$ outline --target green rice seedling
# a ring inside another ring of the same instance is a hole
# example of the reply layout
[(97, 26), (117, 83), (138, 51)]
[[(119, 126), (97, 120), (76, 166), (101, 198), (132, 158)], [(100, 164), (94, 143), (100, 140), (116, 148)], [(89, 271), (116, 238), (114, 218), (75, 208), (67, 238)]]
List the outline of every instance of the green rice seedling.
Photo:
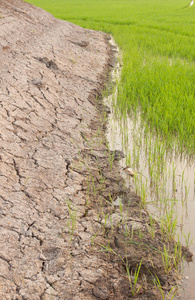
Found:
[(170, 240), (174, 238), (176, 233), (177, 225), (177, 216), (174, 210), (173, 209), (174, 201), (171, 201), (171, 204), (170, 211), (169, 211), (166, 213), (164, 215), (160, 220), (161, 224), (161, 233), (166, 232), (167, 239)]
[(126, 164), (127, 166), (131, 166), (131, 153), (129, 152), (127, 156), (126, 154)]
[(173, 171), (172, 183), (173, 191), (173, 195), (175, 195), (176, 189), (176, 181), (175, 174), (176, 168), (174, 166), (174, 162), (173, 164), (173, 169), (172, 167)]
[(104, 214), (104, 229), (106, 228), (108, 217), (109, 219), (109, 214)]
[(113, 253), (112, 254), (119, 257), (124, 264), (124, 261), (120, 254), (118, 254), (114, 251), (110, 245), (110, 243), (109, 243), (106, 245), (99, 244), (100, 247), (101, 245), (101, 251), (109, 253)]
[(176, 295), (178, 290), (178, 286), (176, 286), (172, 287), (170, 291), (169, 292), (165, 294), (165, 293), (159, 279), (157, 275), (155, 273), (155, 277), (152, 273), (154, 283), (157, 287), (161, 294), (162, 298), (162, 300), (170, 300), (174, 299), (174, 298)]
[(130, 268), (127, 259), (123, 259), (120, 254), (118, 254), (113, 250), (109, 244), (105, 246), (101, 244), (100, 245), (104, 252), (109, 252), (120, 258), (124, 265), (126, 270), (126, 273), (128, 277), (131, 289), (131, 292), (132, 296), (135, 296), (139, 291), (141, 287), (140, 284), (138, 287), (138, 280), (140, 273), (142, 263), (142, 259), (139, 264), (137, 267), (136, 267), (134, 272), (130, 273)]
[(137, 174), (135, 174), (134, 178), (134, 182), (136, 193), (139, 194), (140, 188), (139, 187), (139, 183), (141, 182), (139, 182)]
[[(99, 167), (100, 179), (100, 184), (102, 184), (103, 185), (105, 181), (105, 179), (102, 173), (102, 171)], [(110, 195), (109, 193), (109, 197), (110, 199)], [(112, 202), (112, 201), (111, 200), (111, 202)]]
[(141, 190), (139, 194), (140, 194), (142, 206), (144, 209), (146, 206), (148, 193), (147, 190), (147, 178), (144, 183), (143, 178), (143, 177), (141, 174), (140, 178), (141, 182)]
[(172, 257), (169, 256), (169, 248), (168, 250), (164, 244), (164, 253), (162, 254), (162, 258), (164, 269), (166, 274), (168, 274), (173, 267), (173, 261)]
[(112, 170), (114, 159), (114, 153), (111, 154), (110, 152), (109, 156), (110, 168), (110, 170)]
[(182, 261), (182, 246), (180, 242), (179, 241), (179, 236), (178, 239), (177, 243), (175, 243), (174, 250), (174, 254), (173, 258), (175, 269), (178, 270), (178, 267)]
[(190, 187), (186, 182), (185, 184), (185, 202), (187, 202), (189, 191)]
[(137, 286), (137, 284), (139, 276), (142, 263), (142, 259), (139, 264), (136, 268), (134, 272), (132, 273), (130, 273), (130, 268), (128, 264), (128, 260), (125, 265), (127, 274), (129, 281), (131, 289), (131, 292), (132, 296), (135, 296), (139, 291), (142, 286), (141, 285)]
[(94, 244), (95, 239), (98, 233), (98, 231), (93, 235), (91, 237), (92, 250), (93, 250)]
[(111, 194), (109, 192), (109, 199), (111, 204), (113, 205), (113, 200)]
[(189, 249), (191, 245), (193, 241), (194, 240), (190, 238), (191, 233), (190, 232), (186, 235), (184, 232), (183, 234), (185, 241), (187, 249), (188, 247)]

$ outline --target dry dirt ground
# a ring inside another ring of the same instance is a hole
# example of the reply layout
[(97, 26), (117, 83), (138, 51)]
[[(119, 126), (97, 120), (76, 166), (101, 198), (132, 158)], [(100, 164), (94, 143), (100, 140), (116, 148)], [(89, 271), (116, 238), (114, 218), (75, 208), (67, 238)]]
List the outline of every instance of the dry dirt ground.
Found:
[[(125, 271), (125, 265), (130, 267), (130, 273), (142, 259), (141, 273), (145, 275), (136, 286), (136, 290), (140, 287), (134, 299), (160, 299), (160, 292), (151, 285), (149, 271), (155, 271), (165, 291), (170, 289), (172, 283), (164, 272), (161, 256), (150, 248), (159, 249), (161, 242), (160, 231), (156, 223), (155, 238), (151, 240), (148, 227), (149, 218), (147, 212), (140, 210), (140, 199), (129, 190), (125, 190), (123, 180), (119, 174), (117, 161), (108, 150), (104, 136), (106, 108), (101, 104), (100, 96), (109, 72), (114, 62), (114, 53), (108, 43), (109, 38), (106, 34), (83, 29), (67, 22), (56, 19), (48, 13), (19, 0), (0, 0), (0, 299), (24, 300), (49, 299), (85, 300), (90, 299), (131, 299), (133, 290)], [(125, 212), (110, 202), (120, 194), (124, 201), (123, 210), (128, 202)]]

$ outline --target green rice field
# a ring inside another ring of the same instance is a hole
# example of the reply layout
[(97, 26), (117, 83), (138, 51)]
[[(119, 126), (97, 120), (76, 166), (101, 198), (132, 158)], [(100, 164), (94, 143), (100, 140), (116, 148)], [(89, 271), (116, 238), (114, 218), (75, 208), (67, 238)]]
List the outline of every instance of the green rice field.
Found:
[(121, 80), (118, 90), (117, 109), (121, 110), (123, 114), (139, 111), (146, 127), (153, 131), (163, 139), (169, 147), (175, 144), (177, 149), (182, 152), (186, 151), (190, 154), (194, 154), (195, 150), (195, 106), (194, 102), (195, 98), (195, 5), (190, 6), (190, 0), (54, 0), (32, 0), (27, 1), (50, 12), (56, 17), (79, 25), (83, 27), (103, 31), (111, 34), (119, 46), (123, 56), (123, 66)]

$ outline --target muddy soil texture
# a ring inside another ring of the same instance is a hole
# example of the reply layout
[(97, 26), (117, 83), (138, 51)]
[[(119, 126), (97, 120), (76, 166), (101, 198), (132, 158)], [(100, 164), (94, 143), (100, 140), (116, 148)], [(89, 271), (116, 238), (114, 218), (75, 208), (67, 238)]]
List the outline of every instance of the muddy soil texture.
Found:
[[(0, 299), (20, 300), (55, 299), (85, 300), (90, 299), (131, 299), (133, 289), (126, 272), (127, 264), (131, 273), (142, 259), (140, 274), (144, 274), (145, 281), (140, 275), (135, 291), (134, 299), (161, 299), (160, 293), (148, 279), (151, 272), (157, 274), (164, 290), (169, 290), (175, 281), (173, 273), (165, 274), (161, 256), (155, 249), (161, 249), (163, 245), (158, 223), (155, 228), (155, 237), (152, 239), (148, 229), (149, 219), (148, 213), (140, 207), (140, 198), (129, 189), (126, 189), (119, 172), (118, 155), (109, 151), (104, 134), (108, 109), (102, 105), (101, 94), (114, 63), (114, 50), (109, 45), (109, 36), (103, 33), (84, 29), (64, 21), (58, 20), (43, 10), (19, 0), (0, 0), (0, 155)], [(122, 209), (112, 203), (120, 194), (124, 202)], [(143, 235), (140, 243), (140, 231)]]

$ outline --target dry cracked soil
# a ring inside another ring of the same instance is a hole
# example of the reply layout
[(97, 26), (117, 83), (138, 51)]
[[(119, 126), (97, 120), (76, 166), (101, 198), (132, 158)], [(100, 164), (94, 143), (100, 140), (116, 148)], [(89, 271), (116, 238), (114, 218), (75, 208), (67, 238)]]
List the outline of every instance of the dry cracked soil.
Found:
[[(0, 299), (27, 300), (67, 299), (71, 300), (104, 299), (161, 299), (159, 290), (155, 289), (148, 278), (153, 270), (158, 275), (165, 291), (170, 289), (174, 276), (170, 280), (164, 271), (161, 256), (150, 248), (158, 249), (161, 242), (160, 230), (157, 223), (155, 239), (151, 240), (148, 227), (149, 221), (149, 214), (140, 207), (140, 198), (129, 189), (126, 189), (119, 172), (118, 157), (109, 151), (104, 134), (106, 123), (105, 115), (110, 111), (102, 104), (101, 93), (108, 79), (109, 72), (114, 64), (114, 50), (109, 44), (109, 36), (103, 33), (84, 29), (64, 21), (56, 19), (48, 13), (20, 0), (0, 1), (0, 187)], [(135, 296), (131, 296), (133, 288), (126, 273), (127, 266), (131, 273), (142, 259), (141, 274), (146, 277), (138, 279)], [(123, 211), (112, 203), (120, 194), (123, 200)], [(143, 241), (138, 243), (141, 232)]]

